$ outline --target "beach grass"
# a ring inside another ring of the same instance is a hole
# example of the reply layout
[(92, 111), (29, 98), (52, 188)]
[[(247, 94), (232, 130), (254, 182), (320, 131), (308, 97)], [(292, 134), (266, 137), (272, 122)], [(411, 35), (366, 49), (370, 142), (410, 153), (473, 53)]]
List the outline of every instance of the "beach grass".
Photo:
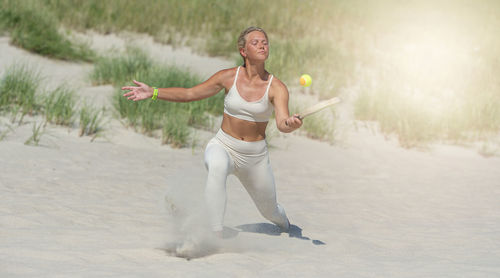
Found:
[(14, 131), (14, 128), (10, 125), (6, 124), (4, 127), (4, 125), (0, 125), (0, 127), (3, 129), (0, 129), (0, 142), (6, 138), (9, 133)]
[[(431, 34), (420, 38), (415, 38), (403, 31), (411, 27), (417, 31), (425, 27), (424, 22), (417, 25), (402, 19), (396, 31), (390, 34), (390, 38), (381, 39), (381, 47), (387, 51), (372, 57), (373, 61), (369, 65), (373, 70), (360, 76), (359, 94), (354, 108), (357, 119), (378, 122), (383, 133), (397, 136), (401, 144), (406, 147), (414, 147), (437, 141), (456, 143), (485, 140), (489, 137), (497, 136), (500, 131), (500, 61), (500, 39), (490, 36), (500, 25), (498, 18), (485, 17), (490, 20), (478, 20), (479, 15), (487, 16), (490, 12), (478, 11), (479, 7), (466, 7), (459, 5), (450, 7), (455, 9), (451, 15), (442, 11), (437, 14), (450, 22), (457, 19), (452, 16), (461, 16), (460, 22), (464, 27), (458, 28), (458, 23), (448, 26), (432, 25)], [(484, 1), (485, 7), (495, 8), (492, 2)], [(476, 28), (482, 27), (483, 32), (478, 32)], [(395, 44), (400, 41), (407, 42)]]
[(79, 114), (79, 136), (92, 136), (93, 138), (97, 137), (99, 133), (103, 131), (103, 125), (102, 127), (105, 112), (104, 108), (100, 109), (95, 108), (88, 103), (84, 103), (80, 109)]
[(182, 110), (170, 110), (164, 117), (162, 128), (162, 144), (169, 144), (175, 148), (179, 148), (187, 146), (190, 136), (192, 135), (188, 125), (189, 123), (190, 115), (188, 111)]
[(131, 80), (138, 78), (138, 75), (149, 71), (153, 65), (153, 61), (146, 53), (136, 46), (128, 45), (124, 54), (110, 53), (107, 55), (98, 57), (95, 62), (93, 71), (90, 74), (90, 78), (94, 85), (109, 84), (118, 85)]
[(45, 127), (46, 123), (42, 122), (38, 124), (36, 123), (38, 122), (33, 122), (32, 133), (32, 135), (26, 140), (24, 144), (27, 145), (31, 145), (38, 146), (42, 136), (44, 135), (45, 131)]
[[(332, 143), (335, 141), (335, 132), (336, 120), (334, 111), (333, 107), (316, 114), (311, 115), (303, 120), (303, 124), (301, 128), (300, 127), (300, 132), (306, 136), (313, 139), (318, 140), (324, 141)], [(290, 110), (291, 115), (299, 113), (312, 105), (318, 101), (312, 100), (315, 98), (306, 98), (303, 96), (299, 99), (292, 99), (289, 104)]]
[[(261, 26), (269, 33), (271, 48), (269, 68), (275, 75), (288, 82), (297, 82), (299, 75), (305, 72), (317, 76), (316, 85), (318, 91), (335, 94), (330, 88), (344, 85), (346, 80), (350, 77), (355, 64), (352, 50), (360, 47), (352, 40), (361, 29), (358, 19), (363, 19), (363, 13), (359, 10), (360, 3), (349, 4), (348, 1), (337, 1), (320, 0), (305, 2), (296, 0), (266, 1), (262, 0), (250, 1), (235, 0), (203, 1), (192, 0), (182, 1), (171, 0), (163, 1), (147, 0), (139, 2), (134, 0), (87, 1), (75, 0), (46, 0), (41, 4), (56, 15), (57, 20), (66, 27), (82, 31), (92, 29), (106, 34), (116, 32), (129, 31), (149, 34), (158, 41), (168, 43), (176, 46), (187, 45), (197, 50), (211, 55), (232, 58), (239, 57), (236, 42), (239, 33), (248, 26)], [(140, 14), (155, 14), (155, 20), (143, 20), (138, 24), (137, 19)], [(335, 72), (336, 80), (332, 82), (332, 72)]]
[[(126, 119), (128, 125), (145, 134), (152, 136), (155, 130), (163, 130), (163, 142), (178, 146), (185, 146), (184, 137), (188, 136), (188, 126), (199, 128), (209, 129), (210, 119), (206, 114), (222, 115), (224, 95), (220, 93), (210, 98), (193, 102), (181, 103), (147, 100), (136, 102), (128, 100), (123, 96), (124, 92), (120, 89), (122, 86), (133, 85), (132, 80), (139, 80), (151, 86), (160, 87), (180, 87), (189, 88), (201, 83), (201, 78), (181, 68), (153, 63), (151, 58), (143, 51), (135, 47), (127, 47), (126, 53), (112, 54), (98, 59), (93, 70), (90, 75), (90, 79), (97, 84), (113, 84), (116, 88), (113, 103), (120, 117)], [(173, 132), (173, 127), (180, 130), (177, 134)], [(179, 123), (168, 123), (164, 121), (179, 121)], [(177, 113), (184, 116), (175, 116)]]
[(16, 116), (19, 112), (23, 115), (30, 114), (30, 115), (40, 110), (40, 107), (37, 102), (35, 95), (40, 86), (40, 83), (42, 79), (40, 73), (37, 69), (29, 67), (27, 64), (17, 63), (9, 66), (1, 79), (0, 84), (0, 111), (13, 112)]
[[(361, 93), (355, 105), (355, 114), (358, 119), (378, 122), (382, 131), (387, 134), (396, 134), (402, 146), (409, 147), (417, 146), (435, 141), (442, 141), (455, 143), (480, 140), (493, 136), (500, 130), (500, 93), (500, 86), (495, 88), (480, 90), (480, 87), (458, 90), (453, 93), (464, 94), (458, 98), (454, 96), (440, 98), (441, 91), (433, 91), (429, 89), (428, 93), (401, 90), (387, 87), (366, 88)], [(382, 80), (382, 82), (394, 83), (395, 81)]]
[[(205, 114), (213, 110), (209, 108), (209, 102), (216, 102), (213, 100), (204, 100), (186, 103), (176, 103), (159, 101), (147, 100), (139, 102), (134, 102), (126, 99), (123, 95), (124, 92), (118, 88), (114, 96), (115, 107), (121, 118), (125, 118), (129, 126), (133, 127), (137, 130), (151, 136), (153, 131), (163, 127), (165, 121), (177, 120), (177, 117), (172, 117), (172, 113), (179, 113), (188, 115), (185, 124), (194, 127), (208, 129), (209, 117)], [(223, 94), (219, 93), (220, 96), (214, 96), (215, 99), (223, 100)], [(218, 114), (223, 112), (219, 109)], [(181, 122), (184, 123), (183, 119)]]
[(67, 85), (62, 85), (49, 92), (44, 95), (43, 100), (44, 114), (47, 123), (51, 123), (59, 125), (72, 126), (75, 114), (75, 110), (76, 98), (74, 90), (70, 89)]
[[(335, 3), (322, 0), (314, 4), (291, 0), (270, 2), (266, 1), (230, 1), (224, 0), (216, 2), (192, 1), (147, 1), (139, 3), (131, 0), (111, 1), (66, 1), (48, 0), (36, 4), (56, 15), (55, 21), (60, 22), (63, 26), (81, 31), (92, 29), (104, 33), (119, 32), (123, 30), (150, 34), (158, 41), (178, 45), (187, 45), (205, 53), (239, 59), (236, 46), (236, 39), (240, 31), (251, 25), (261, 26), (268, 31), (271, 41), (271, 51), (268, 67), (271, 72), (286, 82), (298, 82), (298, 76), (306, 72), (314, 76), (315, 90), (325, 97), (338, 94), (338, 89), (346, 85), (352, 71), (355, 59), (349, 59), (351, 52), (345, 50), (347, 46), (351, 47), (356, 44), (348, 44), (346, 35), (340, 40), (331, 27), (333, 21), (351, 33), (355, 33), (356, 25), (341, 19), (341, 14), (346, 13), (355, 16), (359, 13), (341, 1)], [(145, 74), (140, 72), (151, 66), (151, 59), (139, 53), (119, 58), (96, 58), (97, 67), (92, 74), (92, 79), (95, 84), (119, 84)], [(222, 112), (223, 95), (219, 94), (212, 98), (186, 106), (190, 115), (188, 123), (193, 126), (203, 127), (207, 122), (201, 110), (217, 113)], [(158, 118), (130, 111), (136, 106), (127, 106), (126, 110), (132, 125), (143, 124), (142, 130), (147, 133), (156, 128)], [(138, 11), (157, 15), (156, 20), (135, 24)], [(287, 13), (280, 12), (284, 6), (290, 7)], [(168, 15), (163, 13), (157, 14), (158, 10), (169, 10)], [(271, 15), (281, 13), (280, 19)], [(311, 25), (312, 19), (316, 22), (316, 26)], [(322, 28), (318, 28), (320, 23), (324, 23)], [(136, 118), (141, 114), (141, 119)], [(128, 53), (136, 51), (132, 49)], [(336, 40), (335, 44), (330, 42)]]
[[(21, 125), (25, 116), (28, 115), (33, 116), (39, 114), (44, 116), (43, 126), (49, 123), (72, 127), (76, 113), (75, 107), (77, 98), (75, 90), (70, 88), (67, 84), (60, 85), (54, 89), (41, 93), (40, 84), (43, 79), (40, 73), (36, 68), (24, 63), (15, 63), (8, 68), (0, 80), (0, 112), (10, 114), (11, 122), (17, 122)], [(102, 111), (93, 108), (88, 105), (84, 105), (80, 112), (80, 124), (83, 134), (96, 136), (102, 129)], [(41, 128), (40, 124), (35, 123), (33, 127), (32, 135), (26, 142), (26, 144), (38, 145), (39, 140), (44, 133), (45, 127)], [(8, 131), (4, 132), (1, 137), (5, 137)]]
[(305, 130), (306, 136), (310, 137), (310, 138), (318, 140), (327, 141), (333, 143), (335, 139), (335, 121), (331, 118), (333, 114), (329, 114), (327, 110), (322, 112), (314, 115), (309, 116), (308, 118), (304, 119), (302, 129)]
[[(495, 0), (480, 0), (471, 4), (466, 0), (410, 1), (317, 0), (313, 1), (288, 0), (266, 1), (221, 0), (217, 1), (136, 0), (67, 0), (23, 1), (1, 0), (2, 12), (0, 27), (13, 33), (17, 13), (36, 10), (38, 14), (54, 15), (39, 26), (60, 26), (78, 31), (95, 30), (104, 34), (126, 31), (149, 34), (159, 41), (177, 46), (187, 45), (201, 52), (229, 58), (241, 63), (236, 46), (236, 40), (241, 30), (251, 25), (263, 27), (268, 33), (270, 40), (270, 55), (267, 66), (269, 70), (289, 86), (296, 86), (300, 75), (307, 72), (314, 78), (310, 91), (322, 99), (338, 95), (340, 91), (356, 94), (355, 115), (357, 120), (377, 121), (383, 133), (396, 135), (403, 146), (410, 147), (441, 140), (455, 142), (478, 140), (499, 134), (500, 86), (498, 82), (500, 74), (500, 40), (496, 34), (500, 28), (500, 2)], [(136, 55), (123, 59), (121, 67), (115, 69), (115, 61), (96, 58), (102, 65), (102, 72), (95, 71), (94, 83), (121, 84), (135, 78), (150, 76), (152, 62), (145, 56)], [(203, 103), (197, 103), (185, 109), (191, 109), (189, 124), (196, 126), (204, 117), (198, 110), (205, 109), (220, 111), (220, 95)], [(126, 108), (131, 125), (146, 123), (146, 131), (161, 126), (153, 123), (162, 117), (140, 116), (147, 118), (139, 119), (133, 106)], [(147, 20), (137, 23), (137, 17), (142, 14), (155, 14), (155, 20)], [(149, 68), (137, 72), (134, 68)], [(174, 87), (174, 83), (164, 83)]]
[(2, 28), (10, 33), (11, 43), (32, 52), (55, 59), (79, 61), (92, 61), (96, 54), (91, 50), (88, 44), (69, 39), (59, 30), (60, 26), (55, 16), (47, 6), (40, 1), (0, 1), (0, 24)]

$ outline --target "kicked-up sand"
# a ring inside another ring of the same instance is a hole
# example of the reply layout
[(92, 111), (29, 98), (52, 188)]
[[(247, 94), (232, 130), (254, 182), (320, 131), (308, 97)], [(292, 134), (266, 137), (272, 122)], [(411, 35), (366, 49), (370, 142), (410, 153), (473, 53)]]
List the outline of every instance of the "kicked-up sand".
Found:
[[(91, 143), (89, 137), (79, 137), (77, 128), (48, 126), (37, 147), (23, 144), (31, 135), (32, 122), (41, 120), (31, 117), (21, 126), (11, 124), (8, 117), (1, 117), (0, 128), (6, 135), (0, 144), (0, 277), (347, 277), (500, 277), (500, 157), (482, 157), (474, 150), (455, 146), (435, 145), (424, 151), (403, 149), (394, 142), (344, 119), (341, 141), (333, 145), (308, 139), (295, 134), (273, 137), (270, 141), (270, 157), (276, 181), (278, 200), (286, 210), (292, 224), (290, 233), (282, 233), (262, 217), (237, 179), (231, 176), (227, 183), (228, 199), (225, 221), (224, 239), (215, 238), (207, 228), (203, 197), (206, 172), (203, 163), (203, 147), (214, 133), (198, 130), (198, 144), (195, 148), (175, 149), (160, 144), (159, 139), (144, 136), (124, 127), (118, 120), (109, 117), (104, 135)], [(109, 86), (92, 87), (85, 78), (92, 65), (54, 61), (34, 55), (8, 45), (8, 37), (0, 39), (1, 58), (0, 72), (4, 70), (14, 58), (38, 63), (50, 84), (68, 81), (78, 84), (81, 98), (91, 98), (100, 105), (110, 105), (107, 100), (114, 90)], [(232, 64), (223, 60), (195, 55), (184, 49), (197, 64), (190, 67), (217, 70)], [(93, 43), (120, 42), (120, 37), (93, 35)], [(150, 42), (150, 46), (168, 57), (179, 52)]]

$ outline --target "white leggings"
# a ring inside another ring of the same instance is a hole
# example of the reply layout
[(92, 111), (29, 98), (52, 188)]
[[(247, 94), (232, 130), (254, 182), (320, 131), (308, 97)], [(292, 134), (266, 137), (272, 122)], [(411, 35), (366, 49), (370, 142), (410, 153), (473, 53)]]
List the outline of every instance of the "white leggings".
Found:
[(208, 171), (208, 175), (205, 193), (205, 197), (208, 208), (213, 232), (223, 230), (223, 221), (226, 204), (226, 182), (228, 175), (233, 174), (239, 179), (253, 200), (261, 214), (267, 219), (277, 225), (284, 230), (288, 230), (289, 224), (287, 217), (283, 208), (277, 203), (274, 177), (270, 166), (267, 145), (265, 140), (250, 142), (239, 140), (227, 134), (221, 128), (214, 138), (210, 140), (206, 147), (205, 154), (205, 165)]

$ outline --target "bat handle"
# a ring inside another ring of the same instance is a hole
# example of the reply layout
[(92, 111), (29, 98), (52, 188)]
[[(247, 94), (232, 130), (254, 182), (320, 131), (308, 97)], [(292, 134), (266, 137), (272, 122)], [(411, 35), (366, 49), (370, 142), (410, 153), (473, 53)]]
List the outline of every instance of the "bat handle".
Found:
[[(300, 120), (302, 120), (301, 116), (299, 114), (298, 116), (296, 115), (292, 116), (295, 117), (299, 119)], [(288, 124), (285, 120), (285, 125), (289, 126), (288, 125)]]

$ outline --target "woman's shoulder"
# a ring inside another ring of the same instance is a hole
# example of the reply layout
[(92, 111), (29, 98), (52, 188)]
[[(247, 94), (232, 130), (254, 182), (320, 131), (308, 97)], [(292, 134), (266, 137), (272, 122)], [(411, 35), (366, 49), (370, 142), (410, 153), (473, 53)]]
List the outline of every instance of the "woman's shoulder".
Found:
[(287, 87), (284, 82), (283, 83), (280, 79), (273, 75), (273, 79), (271, 84), (271, 88), (269, 89), (274, 90), (286, 91), (288, 90)]
[(220, 70), (214, 74), (212, 76), (210, 79), (213, 80), (227, 88), (231, 85), (234, 79), (237, 70), (237, 66), (233, 68), (229, 68)]
[(286, 85), (280, 79), (275, 76), (273, 76), (273, 78), (269, 91), (269, 96), (272, 101), (274, 101), (275, 97), (284, 97), (288, 96), (288, 89)]
[(232, 67), (234, 68), (229, 68), (220, 70), (216, 73), (215, 74), (215, 75), (224, 76), (232, 76), (230, 75), (234, 76), (238, 68), (239, 67)]

